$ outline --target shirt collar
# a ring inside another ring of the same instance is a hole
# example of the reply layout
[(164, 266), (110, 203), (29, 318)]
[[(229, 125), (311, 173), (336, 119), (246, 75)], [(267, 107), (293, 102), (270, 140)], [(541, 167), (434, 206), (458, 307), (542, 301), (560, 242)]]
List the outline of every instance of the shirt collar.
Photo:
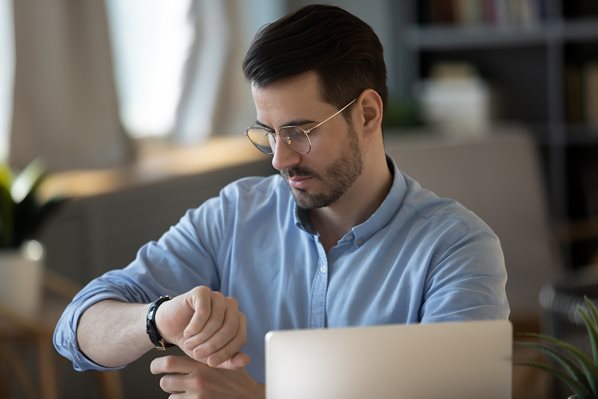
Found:
[[(363, 243), (387, 224), (397, 212), (402, 202), (407, 190), (407, 184), (403, 175), (392, 158), (386, 154), (386, 160), (390, 171), (393, 176), (393, 180), (392, 185), (386, 197), (376, 211), (364, 222), (354, 227), (346, 234), (352, 234), (353, 238)], [(294, 220), (297, 227), (311, 234), (315, 234), (309, 223), (307, 211), (300, 208), (295, 204)]]

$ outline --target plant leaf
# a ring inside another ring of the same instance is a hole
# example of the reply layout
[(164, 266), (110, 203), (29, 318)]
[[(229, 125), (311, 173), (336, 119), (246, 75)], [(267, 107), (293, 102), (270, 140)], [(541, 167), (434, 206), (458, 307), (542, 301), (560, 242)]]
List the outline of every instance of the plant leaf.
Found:
[(34, 237), (47, 220), (52, 217), (55, 212), (67, 201), (67, 197), (55, 197), (41, 204), (34, 197), (28, 197), (17, 205), (15, 211), (15, 218), (18, 222), (14, 229), (15, 241), (21, 243), (28, 239), (36, 238)]
[(40, 159), (35, 159), (16, 176), (10, 189), (11, 195), (15, 203), (21, 203), (26, 198), (32, 195), (45, 176), (45, 168)]
[(545, 341), (550, 344), (570, 354), (572, 358), (576, 360), (586, 377), (587, 381), (591, 381), (595, 384), (596, 376), (598, 376), (598, 367), (589, 356), (573, 345), (569, 344), (569, 343), (547, 335), (533, 333), (523, 334), (523, 335)]
[[(577, 310), (584, 322), (587, 331), (592, 353), (592, 356), (594, 360), (594, 364), (598, 364), (598, 310), (592, 301), (586, 296), (584, 296), (585, 308), (583, 306), (579, 306)], [(593, 376), (588, 376), (594, 396), (598, 398), (598, 375), (594, 374)]]
[(582, 351), (573, 345), (566, 342), (546, 335), (543, 339), (559, 347), (565, 351), (571, 354), (573, 358), (577, 361), (584, 373), (588, 382), (590, 382), (590, 386), (595, 385), (596, 376), (598, 376), (598, 367), (587, 354)]
[(538, 368), (543, 370), (547, 372), (556, 377), (566, 384), (574, 393), (580, 399), (593, 397), (590, 391), (583, 385), (579, 383), (569, 376), (560, 370), (542, 363), (536, 362), (522, 362), (517, 364), (519, 365), (528, 366)]
[(585, 375), (581, 369), (572, 361), (568, 357), (552, 348), (554, 347), (539, 342), (529, 341), (524, 342), (516, 342), (518, 345), (538, 350), (553, 359), (565, 369), (569, 376), (573, 378), (577, 382), (585, 385), (586, 381)]
[(1, 164), (0, 167), (0, 248), (5, 248), (10, 246), (13, 240), (13, 233), (14, 219), (13, 215), (14, 209), (14, 203), (10, 193), (10, 189), (12, 182), (12, 173), (7, 164)]
[(591, 315), (593, 320), (593, 324), (598, 327), (598, 308), (594, 303), (594, 302), (584, 295), (584, 301)]
[(579, 314), (582, 318), (587, 331), (588, 336), (592, 352), (593, 361), (598, 364), (598, 326), (596, 326), (587, 310), (580, 306), (577, 310)]
[(0, 164), (0, 186), (8, 191), (9, 191), (11, 186), (12, 180), (12, 174), (11, 170), (7, 164)]

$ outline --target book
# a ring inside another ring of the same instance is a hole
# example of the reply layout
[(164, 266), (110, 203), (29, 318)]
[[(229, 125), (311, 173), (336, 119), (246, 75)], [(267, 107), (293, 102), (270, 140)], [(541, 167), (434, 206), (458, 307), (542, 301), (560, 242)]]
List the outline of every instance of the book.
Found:
[(579, 125), (584, 122), (583, 100), (582, 95), (583, 92), (581, 70), (579, 65), (569, 64), (565, 66), (565, 113), (566, 121), (570, 124)]
[(546, 0), (427, 0), (419, 5), (424, 23), (435, 25), (453, 25), (461, 27), (484, 26), (507, 27), (534, 27), (544, 18)]
[(583, 85), (584, 95), (584, 101), (585, 121), (588, 126), (592, 128), (598, 128), (598, 59), (585, 64), (584, 69), (584, 81)]

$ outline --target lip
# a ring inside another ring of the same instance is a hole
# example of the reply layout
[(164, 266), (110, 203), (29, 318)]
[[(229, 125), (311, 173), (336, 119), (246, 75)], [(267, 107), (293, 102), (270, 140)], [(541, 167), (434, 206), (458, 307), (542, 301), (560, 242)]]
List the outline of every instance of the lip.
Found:
[(288, 178), (288, 182), (291, 187), (291, 188), (298, 189), (303, 189), (307, 186), (309, 181), (311, 180), (311, 176), (294, 176)]

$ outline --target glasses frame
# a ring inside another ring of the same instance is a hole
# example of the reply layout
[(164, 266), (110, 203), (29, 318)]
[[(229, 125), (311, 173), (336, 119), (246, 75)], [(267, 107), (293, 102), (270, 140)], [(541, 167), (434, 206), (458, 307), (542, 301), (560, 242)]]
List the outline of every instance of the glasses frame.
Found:
[[(270, 155), (274, 154), (274, 148), (270, 144), (271, 152), (264, 151), (263, 147), (253, 142), (248, 133), (250, 130), (257, 129), (263, 130), (273, 137), (274, 143), (276, 143), (276, 136), (280, 137), (281, 141), (290, 149), (298, 154), (305, 155), (311, 151), (312, 145), (309, 135), (312, 131), (321, 126), (341, 113), (356, 101), (358, 99), (355, 98), (333, 114), (309, 129), (305, 129), (299, 126), (289, 125), (281, 126), (278, 131), (261, 126), (252, 126), (247, 128), (244, 134), (255, 147), (261, 152)], [(291, 146), (291, 145), (288, 141), (290, 137), (284, 137), (280, 135), (280, 129), (292, 128), (299, 129), (306, 137), (308, 145), (307, 151), (301, 152)]]

